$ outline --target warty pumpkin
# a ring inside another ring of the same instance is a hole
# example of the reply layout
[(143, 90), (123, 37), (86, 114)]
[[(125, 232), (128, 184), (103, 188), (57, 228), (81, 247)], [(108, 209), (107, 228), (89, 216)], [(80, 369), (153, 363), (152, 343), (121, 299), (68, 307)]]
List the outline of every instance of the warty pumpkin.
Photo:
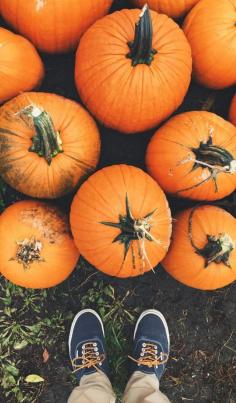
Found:
[(0, 218), (0, 270), (3, 276), (15, 284), (21, 286), (31, 288), (46, 288), (54, 286), (65, 280), (73, 270), (79, 257), (79, 253), (74, 243), (70, 232), (68, 220), (57, 208), (38, 201), (22, 201), (14, 204), (7, 208), (2, 214)]
[(191, 46), (193, 61), (193, 73), (195, 77), (199, 82), (207, 87), (216, 89), (220, 89), (236, 84), (236, 0), (205, 0), (199, 2), (190, 12), (186, 18), (183, 29)]
[(31, 90), (34, 88), (39, 86), (44, 76), (44, 67), (40, 57), (32, 44), (28, 40), (21, 36), (13, 33), (3, 28), (0, 28), (0, 103), (12, 98), (22, 92)]
[(180, 114), (172, 118), (159, 129), (152, 138), (147, 148), (146, 159), (147, 168), (150, 175), (156, 180), (163, 190), (176, 196), (184, 197), (197, 200), (215, 200), (220, 199), (228, 195), (234, 191), (236, 183), (236, 128), (230, 123), (213, 113), (204, 111), (194, 111)]
[(189, 10), (200, 0), (132, 0), (132, 3), (137, 7), (141, 7), (147, 4), (152, 10), (168, 15), (168, 16), (173, 18), (177, 18), (181, 17), (189, 12)]
[(224, 210), (218, 207), (206, 205), (185, 210), (178, 214), (175, 218), (173, 225), (172, 241), (169, 251), (162, 263), (166, 271), (177, 280), (191, 287), (206, 290), (213, 290), (227, 285), (233, 282), (236, 278), (236, 229), (235, 218), (230, 214)]
[(83, 102), (95, 117), (108, 127), (127, 133), (132, 133), (152, 128), (168, 117), (181, 104), (189, 86), (191, 71), (191, 53), (189, 45), (182, 31), (177, 24), (166, 16), (150, 11), (146, 5), (140, 15), (140, 10), (122, 10), (109, 15), (98, 21), (86, 32), (80, 42), (76, 55), (75, 78), (77, 88)]
[(92, 24), (107, 13), (112, 3), (112, 0), (44, 0), (1, 0), (0, 5), (1, 13), (4, 19), (17, 31), (29, 39), (39, 49), (44, 52), (53, 53), (63, 53), (75, 49), (81, 36), (88, 28)]
[(91, 175), (78, 191), (72, 203), (70, 217), (71, 227), (75, 242), (84, 258), (98, 269), (109, 275), (123, 278), (137, 276), (151, 270), (162, 260), (168, 249), (171, 230), (171, 218), (167, 200), (163, 192), (151, 177), (139, 168), (126, 165), (113, 165), (102, 169)]
[(96, 167), (100, 152), (100, 136), (96, 125), (92, 117), (77, 103), (60, 96), (53, 94), (31, 92), (22, 94), (8, 102), (0, 108), (0, 174), (7, 183), (17, 190), (32, 197), (43, 198), (55, 198), (60, 197), (72, 191)]
[(236, 127), (236, 94), (235, 94), (232, 100), (230, 107), (229, 115), (229, 119)]

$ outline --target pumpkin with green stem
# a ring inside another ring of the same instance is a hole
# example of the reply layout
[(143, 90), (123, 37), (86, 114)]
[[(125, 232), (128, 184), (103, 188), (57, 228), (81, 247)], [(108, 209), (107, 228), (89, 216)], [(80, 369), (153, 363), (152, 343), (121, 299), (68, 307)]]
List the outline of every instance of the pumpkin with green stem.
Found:
[(142, 10), (120, 10), (99, 20), (85, 33), (80, 42), (76, 55), (75, 78), (77, 88), (83, 102), (93, 115), (106, 126), (110, 127), (125, 133), (132, 133), (146, 130), (156, 126), (174, 112), (183, 101), (190, 82), (192, 63), (190, 47), (182, 31), (176, 23), (165, 15), (150, 11), (146, 5)]
[(172, 241), (168, 253), (162, 263), (166, 271), (177, 280), (191, 287), (206, 290), (213, 290), (227, 285), (236, 280), (236, 229), (235, 218), (230, 214), (221, 208), (213, 206), (205, 205), (186, 210), (176, 215), (173, 225)]
[(172, 18), (178, 18), (183, 16), (187, 14), (190, 10), (199, 0), (132, 0), (132, 3), (137, 7), (141, 7), (145, 5), (146, 4), (153, 10), (159, 13), (162, 13), (167, 15)]
[(1, 160), (0, 175), (10, 186), (27, 195), (40, 198), (58, 198), (70, 192), (81, 183), (84, 178), (96, 168), (100, 154), (100, 136), (96, 125), (92, 117), (77, 103), (55, 94), (41, 93), (25, 93), (13, 99), (0, 108), (0, 156)]
[(171, 230), (171, 220), (169, 207), (164, 193), (151, 177), (138, 168), (126, 165), (114, 165), (102, 169), (93, 174), (79, 189), (72, 203), (70, 217), (71, 227), (75, 242), (84, 258), (98, 269), (109, 275), (123, 278), (137, 276), (151, 270), (162, 260), (168, 249)]

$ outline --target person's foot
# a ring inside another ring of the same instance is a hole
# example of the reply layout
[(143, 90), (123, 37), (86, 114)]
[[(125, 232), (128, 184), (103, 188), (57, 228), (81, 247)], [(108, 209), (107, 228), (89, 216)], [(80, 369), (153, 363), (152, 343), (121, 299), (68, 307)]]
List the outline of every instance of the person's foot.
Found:
[(79, 382), (84, 375), (88, 375), (94, 373), (98, 370), (103, 371), (108, 377), (109, 373), (108, 362), (105, 350), (105, 337), (103, 324), (101, 318), (94, 310), (88, 309), (84, 309), (76, 315), (72, 323), (69, 336), (69, 353), (73, 369)]
[(137, 322), (134, 333), (134, 339), (133, 356), (128, 358), (132, 359), (131, 375), (136, 371), (140, 371), (149, 374), (155, 374), (159, 381), (163, 374), (169, 354), (170, 346), (170, 340), (168, 328), (165, 318), (159, 311), (153, 309), (142, 312)]

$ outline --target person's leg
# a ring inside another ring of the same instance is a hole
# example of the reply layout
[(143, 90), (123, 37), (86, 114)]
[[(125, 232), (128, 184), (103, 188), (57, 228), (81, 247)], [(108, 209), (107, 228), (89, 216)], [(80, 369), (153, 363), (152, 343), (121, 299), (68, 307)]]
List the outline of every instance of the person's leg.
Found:
[(168, 403), (169, 399), (159, 390), (159, 382), (164, 372), (170, 349), (170, 341), (168, 327), (164, 317), (159, 311), (153, 310), (149, 310), (142, 313), (137, 322), (134, 333), (134, 344), (132, 360), (131, 377), (126, 387), (123, 399), (123, 403)]
[(109, 373), (108, 362), (105, 350), (105, 338), (103, 325), (100, 317), (94, 310), (86, 309), (76, 315), (72, 323), (69, 338), (69, 353), (74, 373), (75, 372), (79, 385), (72, 392), (68, 400), (68, 403), (115, 403), (115, 396), (113, 392), (111, 384), (108, 377)]

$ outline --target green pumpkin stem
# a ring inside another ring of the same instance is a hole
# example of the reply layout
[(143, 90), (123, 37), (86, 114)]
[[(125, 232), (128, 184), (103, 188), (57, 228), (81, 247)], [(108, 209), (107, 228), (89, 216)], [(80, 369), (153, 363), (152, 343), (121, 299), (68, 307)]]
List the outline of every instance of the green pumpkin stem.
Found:
[(207, 234), (206, 237), (206, 243), (202, 249), (196, 246), (193, 240), (192, 232), (192, 228), (193, 216), (197, 208), (193, 208), (191, 212), (189, 217), (188, 228), (188, 234), (191, 244), (195, 251), (195, 253), (203, 257), (205, 261), (205, 268), (207, 268), (209, 264), (213, 262), (218, 264), (222, 263), (228, 267), (231, 268), (229, 260), (231, 252), (235, 249), (235, 244), (229, 235), (224, 233), (220, 233), (216, 236), (211, 235)]
[(133, 41), (128, 43), (129, 49), (130, 47), (130, 51), (127, 55), (127, 59), (128, 58), (132, 59), (132, 66), (135, 66), (139, 64), (145, 64), (150, 65), (154, 59), (154, 55), (158, 52), (154, 49), (152, 47), (153, 36), (152, 23), (150, 12), (147, 5), (145, 5), (142, 10), (139, 21), (135, 25), (135, 36)]
[(46, 111), (41, 108), (34, 106), (30, 105), (23, 109), (19, 114), (24, 115), (31, 119), (36, 132), (32, 139), (32, 145), (28, 151), (37, 153), (40, 157), (44, 157), (49, 166), (50, 165), (54, 157), (63, 151), (62, 146), (62, 142), (59, 133), (55, 129), (53, 122), (50, 116)]

